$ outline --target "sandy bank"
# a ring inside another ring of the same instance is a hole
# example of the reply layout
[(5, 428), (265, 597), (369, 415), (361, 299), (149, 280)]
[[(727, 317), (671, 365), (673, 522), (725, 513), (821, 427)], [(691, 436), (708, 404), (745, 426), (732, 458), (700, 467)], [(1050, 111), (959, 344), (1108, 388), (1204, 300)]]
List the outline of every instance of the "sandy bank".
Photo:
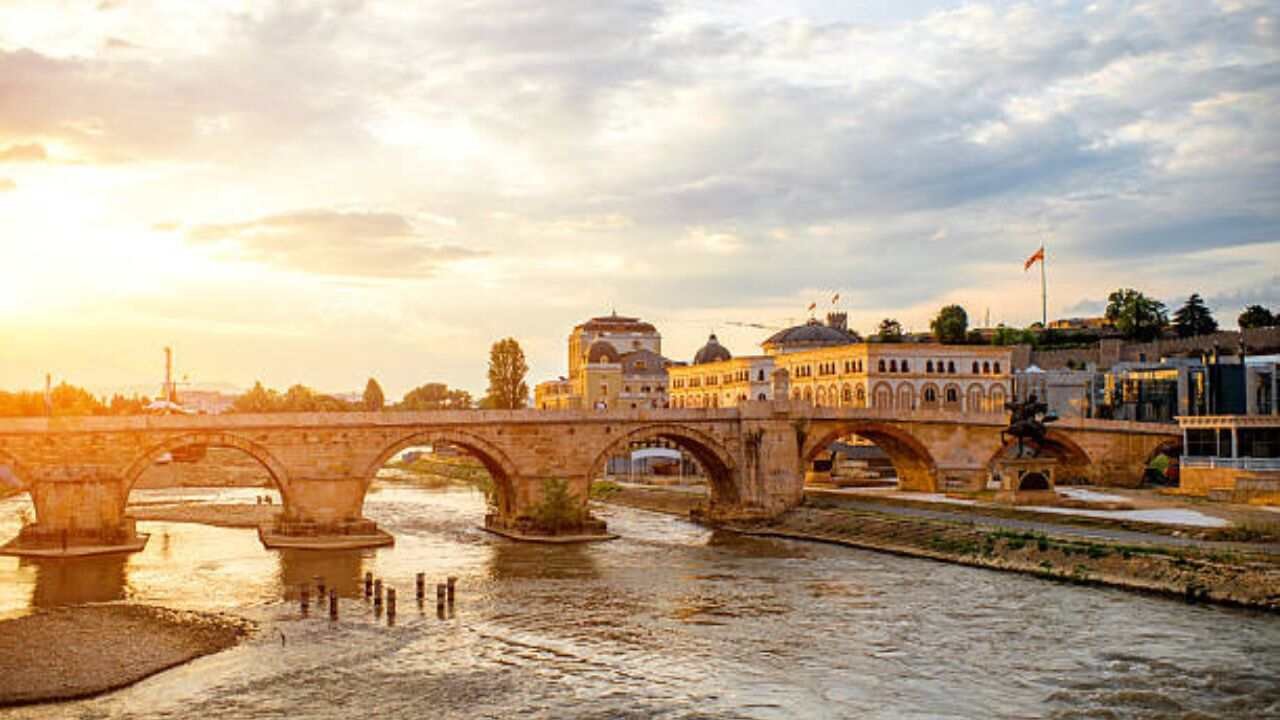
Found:
[(72, 699), (115, 690), (193, 659), (231, 647), (249, 632), (250, 626), (245, 621), (224, 616), (171, 611), (163, 608), (132, 605), (100, 605), (62, 608), (17, 619), (0, 621), (0, 706)]
[(127, 514), (139, 521), (163, 521), (197, 523), (221, 527), (240, 528), (256, 528), (265, 524), (271, 524), (283, 509), (277, 505), (221, 504), (191, 503), (180, 502), (176, 503), (136, 504), (128, 506)]

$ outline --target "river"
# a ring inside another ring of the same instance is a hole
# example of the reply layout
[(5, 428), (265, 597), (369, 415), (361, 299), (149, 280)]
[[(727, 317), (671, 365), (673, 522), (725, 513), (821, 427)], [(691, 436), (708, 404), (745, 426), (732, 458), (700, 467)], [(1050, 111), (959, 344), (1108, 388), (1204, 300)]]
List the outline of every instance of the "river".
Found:
[[(378, 485), (367, 499), (366, 513), (398, 538), (396, 547), (365, 552), (266, 551), (253, 531), (164, 522), (138, 523), (152, 537), (145, 551), (126, 558), (32, 562), (0, 557), (0, 618), (64, 603), (126, 599), (178, 608), (232, 612), (257, 621), (261, 630), (247, 642), (98, 699), (0, 711), (0, 718), (513, 718), (889, 718), (1280, 717), (1280, 617), (1180, 602), (1115, 590), (1079, 587), (1022, 576), (853, 549), (717, 533), (675, 518), (622, 508), (600, 510), (621, 540), (580, 547), (512, 543), (481, 531), (483, 498), (467, 488), (433, 490)], [(295, 588), (320, 574), (343, 595), (340, 620), (333, 624), (322, 611), (301, 617)], [(459, 578), (455, 612), (443, 619), (414, 601), (414, 575), (424, 571), (432, 584), (451, 574)], [(370, 570), (399, 592), (399, 612), (392, 626), (363, 600), (362, 576)], [(25, 498), (0, 502), (0, 535), (15, 535)], [(186, 494), (209, 501), (249, 501), (259, 491), (227, 488)], [(168, 498), (172, 491), (136, 491), (133, 500)]]

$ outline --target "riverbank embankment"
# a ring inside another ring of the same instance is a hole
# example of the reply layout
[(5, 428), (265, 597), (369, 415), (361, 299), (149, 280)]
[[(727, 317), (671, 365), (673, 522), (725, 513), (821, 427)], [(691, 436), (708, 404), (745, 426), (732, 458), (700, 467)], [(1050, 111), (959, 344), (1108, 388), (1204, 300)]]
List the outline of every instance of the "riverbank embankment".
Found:
[(0, 706), (68, 700), (96, 695), (126, 686), (162, 671), (233, 646), (251, 631), (251, 625), (240, 619), (226, 616), (176, 611), (141, 605), (91, 605), (56, 609), (16, 619), (0, 621)]
[[(1208, 542), (1173, 545), (1160, 544), (1160, 535), (1147, 536), (1144, 542), (1078, 535), (1078, 529), (1046, 522), (1031, 530), (985, 525), (980, 514), (947, 519), (896, 515), (863, 508), (799, 507), (770, 522), (724, 526), (729, 530), (746, 534), (829, 543), (992, 569), (1024, 573), (1071, 583), (1102, 585), (1177, 596), (1186, 599), (1280, 611), (1280, 558), (1239, 545), (1224, 548)], [(602, 502), (684, 516), (704, 505), (705, 498), (697, 494), (654, 488), (617, 487), (596, 497)]]

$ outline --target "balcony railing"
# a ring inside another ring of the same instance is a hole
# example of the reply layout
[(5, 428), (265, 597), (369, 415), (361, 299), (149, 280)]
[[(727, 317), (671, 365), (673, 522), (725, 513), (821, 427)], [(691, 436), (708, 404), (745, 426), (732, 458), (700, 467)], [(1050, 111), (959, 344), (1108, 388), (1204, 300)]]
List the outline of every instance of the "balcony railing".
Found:
[(1280, 458), (1254, 458), (1250, 457), (1234, 458), (1183, 456), (1181, 460), (1181, 466), (1185, 468), (1205, 468), (1232, 469), (1258, 471), (1280, 471)]

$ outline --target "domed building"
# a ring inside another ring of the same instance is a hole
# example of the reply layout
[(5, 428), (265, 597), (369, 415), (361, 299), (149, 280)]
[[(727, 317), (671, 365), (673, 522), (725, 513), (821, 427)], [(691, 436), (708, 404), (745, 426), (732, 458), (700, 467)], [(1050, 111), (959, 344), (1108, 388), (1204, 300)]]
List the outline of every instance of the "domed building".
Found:
[(749, 400), (766, 400), (770, 398), (770, 385), (772, 373), (772, 358), (765, 356), (734, 357), (728, 348), (720, 344), (715, 334), (711, 334), (706, 343), (695, 354), (691, 364), (674, 366), (669, 369), (669, 403), (673, 408), (711, 408), (734, 407)]
[(568, 377), (540, 383), (535, 387), (535, 407), (543, 409), (623, 408), (659, 408), (667, 405), (667, 369), (672, 363), (661, 355), (661, 336), (653, 325), (634, 317), (620, 316), (614, 312), (609, 315), (592, 318), (574, 327), (568, 339)]
[(827, 315), (827, 320), (825, 324), (813, 317), (803, 324), (783, 329), (771, 336), (761, 344), (767, 354), (774, 355), (861, 342), (861, 337), (855, 332), (848, 329), (846, 312), (832, 312)]
[(695, 353), (693, 364), (697, 365), (728, 360), (732, 358), (730, 351), (718, 342), (719, 341), (714, 333), (709, 336), (707, 343)]
[(672, 408), (730, 408), (748, 401), (781, 400), (801, 401), (824, 407), (873, 408), (897, 412), (933, 411), (1000, 414), (1011, 391), (1011, 349), (1004, 347), (913, 342), (901, 343), (864, 342), (847, 324), (847, 314), (833, 311), (824, 323), (816, 319), (778, 331), (762, 343), (765, 355), (734, 357), (713, 335), (695, 355), (693, 364), (670, 368), (668, 396)]

